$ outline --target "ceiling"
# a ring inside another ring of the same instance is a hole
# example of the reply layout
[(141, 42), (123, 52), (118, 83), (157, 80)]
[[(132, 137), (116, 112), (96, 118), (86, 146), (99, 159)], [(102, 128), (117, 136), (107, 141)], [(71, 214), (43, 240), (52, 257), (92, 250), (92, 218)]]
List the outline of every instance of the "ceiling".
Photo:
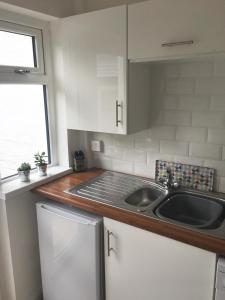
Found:
[(65, 1), (59, 0), (4, 0), (2, 2), (14, 5), (39, 12), (58, 17), (64, 17), (72, 15), (105, 8), (119, 5), (123, 4), (127, 4), (144, 1), (142, 0), (63, 0)]

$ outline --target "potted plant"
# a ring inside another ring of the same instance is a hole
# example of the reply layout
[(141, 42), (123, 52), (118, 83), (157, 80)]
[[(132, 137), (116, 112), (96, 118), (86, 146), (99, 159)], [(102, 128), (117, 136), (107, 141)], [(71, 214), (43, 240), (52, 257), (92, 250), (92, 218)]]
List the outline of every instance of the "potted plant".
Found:
[(37, 152), (34, 156), (35, 160), (34, 162), (36, 165), (38, 170), (39, 176), (46, 176), (47, 174), (46, 169), (47, 171), (47, 163), (45, 159), (47, 157), (44, 152), (41, 153)]
[(20, 181), (23, 182), (29, 182), (30, 180), (30, 175), (31, 165), (29, 163), (23, 162), (25, 163), (22, 163), (18, 169), (17, 169)]

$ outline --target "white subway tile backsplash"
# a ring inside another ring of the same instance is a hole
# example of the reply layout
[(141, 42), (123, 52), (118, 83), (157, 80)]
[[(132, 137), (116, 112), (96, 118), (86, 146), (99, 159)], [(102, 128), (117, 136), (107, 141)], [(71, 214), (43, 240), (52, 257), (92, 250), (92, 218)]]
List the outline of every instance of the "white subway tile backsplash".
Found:
[(147, 155), (146, 151), (139, 150), (130, 148), (131, 149), (124, 149), (123, 154), (121, 157), (121, 159), (129, 161), (146, 163), (147, 161)]
[(221, 111), (225, 112), (225, 94), (221, 96), (213, 96), (211, 100), (210, 110), (211, 109), (213, 111), (217, 111), (221, 112)]
[(179, 76), (180, 74), (180, 68), (179, 64), (169, 64), (165, 66), (164, 69), (164, 70), (166, 77), (170, 77), (174, 78), (175, 76), (175, 78)]
[(134, 141), (134, 139), (132, 135), (125, 135), (127, 136), (121, 135), (112, 135), (113, 141), (113, 145), (116, 147), (122, 147), (126, 148), (133, 147)]
[(206, 141), (207, 137), (207, 130), (206, 128), (202, 128), (184, 127), (177, 127), (176, 135), (176, 139), (180, 141), (195, 142), (202, 142)]
[(190, 143), (189, 154), (194, 157), (209, 158), (214, 159), (221, 160), (221, 146), (217, 145), (201, 143)]
[(94, 156), (93, 161), (93, 166), (101, 168), (108, 170), (112, 170), (112, 159), (104, 157), (105, 156)]
[(205, 111), (209, 110), (210, 104), (210, 97), (208, 96), (181, 96), (179, 100), (178, 107), (178, 109), (182, 110), (191, 111)]
[(221, 177), (219, 181), (219, 192), (224, 193), (225, 193), (225, 177)]
[(145, 131), (134, 135), (134, 147), (137, 149), (141, 149), (150, 151), (155, 152), (159, 152), (159, 141), (155, 139), (153, 139), (149, 136), (149, 132), (147, 131)]
[(222, 155), (222, 160), (225, 160), (225, 146), (223, 146)]
[(181, 64), (180, 71), (180, 76), (183, 77), (209, 77), (213, 72), (213, 63), (208, 61), (196, 62), (196, 61), (191, 63), (189, 62)]
[(93, 157), (93, 165), (112, 170), (154, 178), (155, 176), (155, 161), (159, 159), (169, 161), (179, 162), (189, 164), (211, 167), (216, 169), (217, 179), (215, 187), (221, 191), (225, 192), (225, 57), (214, 60), (211, 59), (198, 61), (186, 62), (177, 61), (173, 63), (164, 63), (149, 65), (151, 70), (151, 78), (149, 83), (151, 87), (151, 111), (149, 116), (150, 128), (142, 132), (127, 136), (111, 134), (97, 133), (91, 133), (89, 139), (103, 140), (105, 146), (103, 153), (91, 153)]
[(200, 158), (198, 158), (187, 156), (177, 156), (177, 154), (174, 158), (175, 163), (176, 162), (179, 162), (185, 164), (200, 166), (204, 166), (203, 165), (204, 160)]
[(162, 125), (175, 125), (186, 126), (191, 125), (191, 114), (190, 112), (176, 111), (163, 111), (161, 114), (161, 119)]
[(154, 166), (155, 169), (155, 162), (157, 160), (174, 161), (174, 155), (168, 154), (158, 153), (154, 153), (148, 152), (147, 155), (147, 165), (149, 165)]
[(93, 133), (92, 138), (93, 140), (97, 140), (101, 141), (105, 144), (109, 146), (110, 145), (112, 145), (113, 141), (113, 135), (111, 135), (104, 133), (99, 133), (95, 132), (97, 133)]
[(174, 126), (152, 126), (149, 131), (149, 134), (150, 138), (155, 139), (159, 139), (157, 140), (164, 139), (173, 140), (175, 139), (176, 131), (176, 127)]
[(224, 144), (225, 146), (225, 129), (215, 129), (212, 128), (208, 129), (208, 141), (209, 143)]
[(112, 160), (112, 170), (120, 172), (129, 173), (133, 173), (133, 162), (121, 160)]
[(147, 156), (146, 151), (144, 151), (132, 148), (125, 148), (117, 147), (107, 146), (105, 147), (104, 156), (106, 157), (110, 157), (113, 159), (120, 159), (130, 161), (139, 161), (147, 163), (146, 162)]
[(134, 165), (134, 173), (135, 175), (153, 178), (155, 177), (155, 168), (150, 168), (150, 166), (149, 165), (137, 162), (135, 162)]
[(192, 94), (194, 91), (194, 80), (192, 79), (185, 79), (187, 78), (179, 79), (181, 78), (177, 79), (178, 78), (174, 79), (168, 79), (166, 82), (166, 92), (170, 94)]
[(224, 95), (225, 93), (225, 89), (224, 78), (218, 77), (213, 77), (209, 78), (200, 78), (196, 80), (196, 94), (203, 95)]
[(223, 113), (209, 112), (193, 112), (192, 115), (192, 126), (197, 127), (206, 127), (204, 128), (210, 127), (215, 128), (213, 127), (219, 128), (223, 128), (225, 124), (225, 116)]
[(161, 140), (160, 143), (160, 152), (164, 154), (169, 154), (186, 155), (188, 151), (188, 143), (172, 141)]
[(105, 143), (104, 150), (104, 155), (108, 157), (117, 158), (121, 158), (121, 157), (123, 153), (123, 148), (119, 147), (109, 146), (106, 144)]
[(216, 169), (216, 175), (220, 177), (220, 176), (225, 177), (225, 163), (224, 161), (212, 160), (205, 160), (203, 165), (206, 167), (208, 167)]
[(133, 135), (134, 139), (134, 147), (137, 148), (141, 148), (145, 146), (145, 140), (147, 139), (148, 135), (148, 130), (144, 130), (146, 131), (142, 131), (137, 133)]
[(164, 97), (163, 96), (162, 107), (163, 109), (170, 110), (176, 110), (178, 106), (179, 100), (177, 96), (169, 95)]
[(217, 76), (224, 76), (225, 78), (225, 58), (223, 54), (223, 57), (216, 57), (215, 62), (214, 75)]

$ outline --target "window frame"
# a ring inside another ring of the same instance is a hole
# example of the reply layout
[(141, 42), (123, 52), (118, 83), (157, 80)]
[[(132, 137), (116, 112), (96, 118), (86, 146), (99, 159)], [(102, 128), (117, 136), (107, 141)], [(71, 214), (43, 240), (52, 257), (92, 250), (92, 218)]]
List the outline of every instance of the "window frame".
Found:
[(43, 45), (42, 34), (42, 30), (40, 29), (30, 27), (6, 21), (0, 20), (0, 31), (4, 31), (6, 32), (24, 35), (32, 37), (34, 41), (34, 57), (36, 61), (37, 66), (32, 67), (20, 66), (14, 66), (0, 65), (0, 72), (8, 72), (12, 73), (19, 72), (23, 72), (21, 71), (37, 74), (43, 74), (45, 73), (44, 64)]
[[(48, 149), (50, 160), (49, 167), (54, 166), (58, 164), (57, 135), (55, 131), (56, 127), (56, 107), (54, 99), (55, 95), (54, 90), (52, 62), (51, 36), (50, 29), (52, 18), (48, 19), (37, 16), (20, 14), (2, 9), (0, 11), (0, 22), (4, 22), (4, 24), (13, 24), (13, 31), (18, 30), (18, 34), (25, 31), (34, 35), (39, 32), (37, 41), (40, 41), (39, 48), (42, 47), (41, 51), (38, 52), (42, 54), (41, 60), (43, 63), (43, 68), (39, 70), (32, 68), (32, 72), (26, 73), (15, 73), (15, 69), (12, 67), (4, 66), (0, 66), (0, 84), (41, 84), (45, 90), (44, 95), (46, 119), (46, 124), (48, 132), (47, 142), (48, 144)], [(16, 176), (11, 175), (8, 179), (0, 179), (0, 184), (9, 181), (14, 180)]]

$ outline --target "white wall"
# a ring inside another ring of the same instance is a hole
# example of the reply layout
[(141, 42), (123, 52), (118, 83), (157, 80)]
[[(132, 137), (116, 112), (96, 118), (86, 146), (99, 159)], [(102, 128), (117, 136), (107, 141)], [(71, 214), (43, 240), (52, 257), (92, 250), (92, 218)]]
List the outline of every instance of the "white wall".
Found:
[(106, 134), (93, 133), (89, 133), (89, 139), (96, 139), (104, 141), (104, 152), (93, 154), (93, 165), (108, 169), (141, 175), (154, 178), (155, 164), (155, 159), (163, 159), (171, 161), (175, 161), (216, 168), (217, 174), (216, 189), (225, 192), (225, 58), (217, 58), (191, 62), (157, 63), (151, 66), (151, 87), (153, 91), (150, 101), (152, 102), (152, 114), (149, 116), (151, 125), (149, 129), (140, 133), (128, 136), (122, 136)]

